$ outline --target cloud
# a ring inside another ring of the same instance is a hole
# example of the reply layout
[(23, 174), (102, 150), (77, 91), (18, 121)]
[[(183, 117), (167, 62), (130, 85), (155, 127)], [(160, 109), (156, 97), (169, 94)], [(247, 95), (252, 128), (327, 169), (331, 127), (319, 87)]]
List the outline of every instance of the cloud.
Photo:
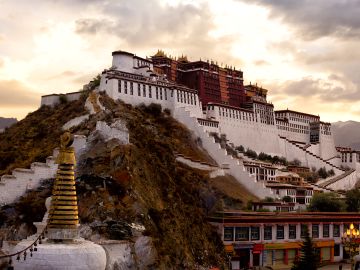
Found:
[(98, 15), (83, 17), (76, 20), (75, 27), (77, 33), (90, 40), (94, 39), (98, 36), (106, 37), (116, 37), (118, 40), (118, 46), (124, 49), (128, 48), (132, 51), (148, 51), (151, 47), (154, 53), (156, 49), (161, 48), (170, 51), (171, 54), (180, 55), (184, 53), (194, 57), (210, 57), (216, 55), (221, 51), (223, 54), (221, 61), (225, 61), (231, 59), (230, 54), (230, 48), (235, 38), (230, 35), (218, 37), (211, 36), (211, 32), (215, 27), (213, 15), (210, 9), (206, 3), (201, 2), (197, 5), (180, 3), (176, 5), (163, 4), (159, 1), (137, 0), (132, 1), (112, 2), (105, 2), (98, 6)]
[(268, 7), (270, 10), (270, 16), (274, 18), (279, 18), (291, 24), (300, 30), (303, 38), (309, 40), (317, 39), (321, 37), (333, 35), (343, 39), (359, 39), (360, 35), (360, 18), (358, 14), (360, 13), (360, 5), (358, 0), (349, 0), (345, 1), (331, 0), (319, 0), (317, 1), (309, 0), (242, 0), (250, 4), (255, 3)]
[(257, 60), (253, 63), (257, 66), (269, 65), (270, 63), (264, 60)]
[(327, 79), (316, 78), (310, 77), (305, 77), (301, 79), (292, 81), (286, 81), (275, 86), (271, 86), (278, 90), (271, 93), (275, 95), (275, 96), (279, 95), (280, 96), (288, 95), (290, 97), (306, 97), (310, 101), (314, 101), (314, 98), (320, 102), (337, 102), (350, 103), (360, 99), (360, 90), (357, 84), (350, 83), (339, 76), (335, 74), (331, 74)]
[(39, 94), (34, 93), (30, 89), (20, 82), (16, 80), (0, 80), (0, 108), (29, 107), (33, 107), (40, 104), (40, 99)]

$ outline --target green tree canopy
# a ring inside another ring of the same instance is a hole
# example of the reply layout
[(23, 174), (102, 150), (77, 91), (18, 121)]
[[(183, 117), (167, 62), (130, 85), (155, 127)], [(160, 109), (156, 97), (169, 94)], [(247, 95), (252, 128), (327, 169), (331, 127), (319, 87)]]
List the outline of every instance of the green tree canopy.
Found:
[(309, 211), (330, 212), (337, 212), (342, 211), (345, 209), (345, 205), (339, 198), (337, 194), (329, 192), (330, 193), (320, 193), (316, 194), (313, 196), (311, 201), (309, 207), (308, 206)]
[(346, 192), (346, 210), (350, 212), (359, 212), (360, 210), (360, 190), (358, 189), (354, 189)]

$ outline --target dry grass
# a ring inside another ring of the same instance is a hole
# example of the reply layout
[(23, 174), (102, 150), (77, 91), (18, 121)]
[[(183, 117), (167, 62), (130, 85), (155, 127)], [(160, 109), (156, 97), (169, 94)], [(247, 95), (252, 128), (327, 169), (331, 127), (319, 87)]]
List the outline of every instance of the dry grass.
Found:
[(211, 179), (209, 179), (209, 182), (211, 186), (217, 189), (227, 196), (236, 200), (239, 200), (243, 202), (243, 205), (245, 205), (250, 201), (259, 201), (259, 198), (258, 198), (250, 192), (232, 176), (230, 175), (226, 175), (224, 176), (219, 176), (215, 178)]

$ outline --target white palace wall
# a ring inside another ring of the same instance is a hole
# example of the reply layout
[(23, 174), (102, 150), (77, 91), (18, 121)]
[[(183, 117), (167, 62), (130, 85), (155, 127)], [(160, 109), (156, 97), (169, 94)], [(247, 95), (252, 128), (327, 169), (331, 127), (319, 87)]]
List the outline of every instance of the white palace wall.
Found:
[(190, 112), (186, 111), (186, 108), (182, 108), (178, 107), (174, 112), (174, 116), (177, 120), (181, 122), (194, 132), (195, 136), (199, 137), (201, 139), (202, 145), (207, 151), (212, 158), (218, 163), (220, 167), (228, 168), (227, 172), (240, 182), (242, 185), (256, 196), (262, 199), (266, 197), (271, 197), (275, 198), (276, 196), (269, 188), (265, 187), (264, 183), (256, 181), (255, 177), (249, 175), (241, 160), (234, 158), (227, 154), (226, 150), (221, 148), (220, 144), (216, 143), (214, 138), (209, 135), (198, 122), (195, 117), (191, 117)]
[[(131, 105), (136, 106), (142, 103), (149, 106), (152, 103), (160, 104), (164, 110), (166, 108), (172, 111), (178, 107), (186, 107), (191, 113), (191, 115), (201, 118), (203, 116), (201, 103), (196, 93), (174, 87), (162, 82), (159, 82), (150, 78), (142, 81), (130, 80), (128, 78), (122, 77), (112, 79), (108, 79), (104, 76), (103, 76), (100, 83), (99, 91), (105, 91), (109, 96), (115, 100), (119, 99)], [(119, 89), (119, 80), (121, 83), (121, 89)], [(125, 81), (128, 84), (125, 91)], [(130, 89), (132, 83), (132, 90)]]

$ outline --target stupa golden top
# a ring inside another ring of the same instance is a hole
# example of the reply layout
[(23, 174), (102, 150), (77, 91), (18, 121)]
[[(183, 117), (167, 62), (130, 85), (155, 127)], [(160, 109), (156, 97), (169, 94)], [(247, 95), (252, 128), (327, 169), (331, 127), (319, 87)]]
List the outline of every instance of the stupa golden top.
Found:
[(61, 137), (61, 147), (56, 162), (59, 165), (53, 187), (51, 205), (49, 213), (48, 228), (48, 239), (72, 239), (77, 237), (77, 228), (79, 223), (78, 216), (77, 196), (76, 192), (74, 171), (74, 167), (76, 163), (74, 148), (71, 146), (73, 142), (73, 137), (69, 132), (65, 132)]

